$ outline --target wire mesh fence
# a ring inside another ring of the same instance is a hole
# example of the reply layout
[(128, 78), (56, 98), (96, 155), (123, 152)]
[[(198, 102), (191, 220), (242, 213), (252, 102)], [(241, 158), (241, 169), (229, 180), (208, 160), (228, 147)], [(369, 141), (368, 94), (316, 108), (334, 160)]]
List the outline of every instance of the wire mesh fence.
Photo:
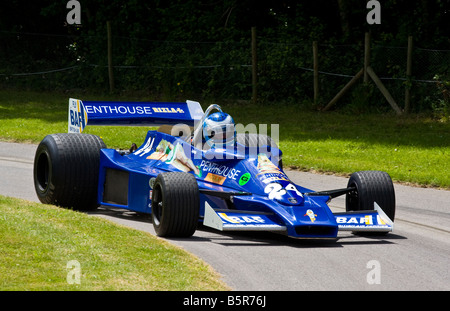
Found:
[[(117, 36), (112, 36), (112, 61), (114, 76), (114, 86), (117, 91), (128, 90), (143, 90), (153, 94), (163, 94), (170, 98), (209, 97), (249, 100), (252, 95), (252, 65), (251, 38), (239, 41), (219, 42), (199, 42), (159, 41)], [(22, 87), (39, 90), (56, 90), (91, 89), (108, 91), (108, 65), (106, 36), (71, 36), (43, 34), (0, 32), (0, 86), (5, 87)], [(412, 61), (412, 75), (410, 79), (406, 76), (406, 65), (407, 47), (374, 44), (371, 49), (370, 65), (402, 107), (407, 86), (412, 87), (412, 106), (415, 111), (431, 109), (433, 104), (443, 94), (437, 83), (449, 81), (450, 67), (450, 50), (437, 50), (414, 47)], [(283, 43), (265, 41), (263, 37), (257, 39), (257, 75), (259, 101), (299, 103), (313, 102), (313, 61), (312, 42)], [(324, 105), (362, 68), (364, 60), (364, 42), (347, 45), (322, 44), (318, 43), (319, 105)], [(372, 87), (364, 87), (364, 93), (357, 89), (363, 86), (357, 86), (356, 91), (348, 94), (345, 103), (362, 108), (369, 105), (379, 110), (388, 109), (388, 105), (380, 94)]]

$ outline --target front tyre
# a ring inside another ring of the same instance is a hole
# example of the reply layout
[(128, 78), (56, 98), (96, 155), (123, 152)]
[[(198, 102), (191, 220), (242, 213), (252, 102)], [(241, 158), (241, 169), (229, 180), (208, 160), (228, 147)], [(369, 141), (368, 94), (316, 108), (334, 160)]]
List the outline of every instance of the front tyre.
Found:
[(156, 179), (153, 187), (151, 207), (152, 209), (152, 220), (155, 231), (158, 236), (165, 237), (188, 237), (193, 235), (197, 227), (199, 216), (199, 212), (200, 202), (198, 184), (193, 174), (181, 172), (160, 173)]
[(394, 187), (391, 178), (386, 172), (378, 171), (361, 171), (351, 174), (347, 187), (353, 187), (356, 189), (346, 195), (346, 211), (374, 210), (374, 201), (378, 204), (389, 218), (393, 221), (395, 216), (395, 196)]
[(55, 205), (67, 208), (72, 208), (76, 210), (92, 210), (97, 208), (97, 196), (98, 180), (100, 157), (100, 149), (106, 148), (105, 143), (98, 136), (86, 134), (72, 134), (65, 133), (48, 135), (41, 141), (36, 151), (33, 170), (35, 191), (39, 199), (42, 203)]

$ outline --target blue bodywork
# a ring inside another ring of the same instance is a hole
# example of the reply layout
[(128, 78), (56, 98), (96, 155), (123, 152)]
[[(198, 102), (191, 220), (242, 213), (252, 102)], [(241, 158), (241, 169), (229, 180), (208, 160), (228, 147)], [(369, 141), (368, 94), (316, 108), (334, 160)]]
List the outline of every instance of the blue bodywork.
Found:
[[(219, 230), (271, 231), (282, 233), (294, 238), (336, 238), (339, 230), (358, 230), (387, 232), (392, 230), (393, 225), (381, 210), (354, 212), (333, 214), (327, 204), (332, 197), (325, 192), (316, 192), (293, 183), (278, 164), (281, 157), (281, 151), (275, 146), (262, 146), (256, 151), (239, 143), (232, 150), (199, 148), (194, 144), (190, 135), (174, 136), (162, 131), (148, 131), (143, 145), (131, 152), (122, 152), (112, 149), (101, 149), (98, 189), (98, 204), (122, 208), (144, 213), (151, 213), (152, 185), (159, 174), (167, 172), (184, 172), (195, 175), (200, 193), (200, 213), (199, 222)], [(186, 106), (171, 104), (171, 109), (148, 104), (148, 108), (130, 108), (123, 103), (114, 103), (76, 102), (72, 100), (68, 103), (71, 107), (72, 121), (69, 115), (69, 130), (82, 130), (87, 123), (98, 124), (116, 124), (125, 120), (130, 124), (134, 122), (145, 123), (146, 117), (144, 112), (149, 112), (156, 107), (168, 117), (156, 120), (161, 123), (177, 124), (181, 122), (190, 126), (202, 116), (203, 111), (193, 113), (192, 106), (188, 115)], [(113, 116), (109, 117), (99, 109), (112, 109), (106, 107), (115, 107)], [(156, 121), (154, 112), (149, 124)], [(145, 107), (141, 102), (135, 104)], [(73, 117), (78, 114), (84, 117)], [(138, 116), (137, 111), (143, 112)]]
[[(229, 227), (244, 230), (247, 226), (272, 231), (285, 231), (290, 237), (322, 237), (333, 238), (337, 236), (338, 226), (334, 216), (327, 205), (328, 196), (306, 196), (302, 195), (313, 191), (296, 185), (284, 174), (281, 169), (273, 164), (269, 165), (271, 172), (265, 173), (258, 169), (258, 159), (268, 159), (277, 163), (279, 159), (270, 157), (271, 153), (279, 154), (280, 151), (267, 148), (267, 154), (259, 154), (253, 158), (249, 152), (237, 153), (235, 159), (226, 159), (225, 151), (219, 155), (215, 152), (215, 158), (211, 159), (211, 150), (205, 152), (196, 148), (179, 138), (156, 131), (149, 131), (144, 144), (134, 152), (126, 155), (121, 155), (118, 151), (111, 149), (102, 149), (100, 167), (98, 195), (98, 202), (103, 205), (118, 207), (145, 213), (151, 213), (151, 181), (161, 173), (173, 171), (182, 171), (169, 161), (157, 159), (160, 155), (156, 150), (161, 141), (165, 141), (191, 155), (192, 162), (198, 171), (190, 169), (188, 173), (195, 174), (200, 191), (200, 221), (204, 218), (206, 202), (214, 209), (221, 210), (220, 216)], [(126, 205), (105, 202), (103, 195), (107, 168), (128, 172), (128, 193)], [(226, 193), (232, 193), (232, 207), (226, 200), (215, 195), (209, 195), (200, 190), (211, 190)], [(305, 231), (297, 228), (308, 225), (312, 234), (305, 233)], [(310, 227), (322, 228), (316, 231)], [(314, 211), (311, 216), (308, 210)], [(247, 149), (241, 145), (239, 149)], [(152, 158), (156, 152), (157, 156)]]

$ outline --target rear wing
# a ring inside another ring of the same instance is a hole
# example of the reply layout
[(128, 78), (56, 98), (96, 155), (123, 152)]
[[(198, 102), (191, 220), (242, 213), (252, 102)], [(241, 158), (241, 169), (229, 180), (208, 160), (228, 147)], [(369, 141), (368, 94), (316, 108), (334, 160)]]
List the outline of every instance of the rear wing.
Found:
[(82, 101), (77, 99), (69, 98), (69, 104), (68, 127), (68, 133), (81, 133), (87, 125), (131, 125), (152, 126), (167, 125), (186, 124), (193, 127), (196, 121), (200, 121), (204, 114), (202, 107), (198, 102), (187, 100), (186, 103), (166, 102), (116, 102), (94, 101)]

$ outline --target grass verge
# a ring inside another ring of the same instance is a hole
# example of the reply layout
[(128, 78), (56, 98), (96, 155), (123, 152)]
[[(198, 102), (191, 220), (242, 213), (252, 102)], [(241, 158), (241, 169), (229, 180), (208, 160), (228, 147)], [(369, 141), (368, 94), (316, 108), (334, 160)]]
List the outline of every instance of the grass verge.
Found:
[(50, 290), (54, 291), (75, 290), (87, 291), (98, 290), (119, 291), (117, 290), (164, 291), (229, 290), (212, 269), (197, 258), (181, 249), (147, 233), (117, 225), (104, 219), (82, 213), (27, 201), (0, 196), (0, 291), (9, 291)]
[(410, 115), (398, 116), (394, 114), (380, 114), (352, 115), (335, 112), (326, 113), (303, 111), (295, 107), (289, 106), (282, 109), (275, 107), (257, 110), (255, 106), (245, 110), (234, 108), (234, 112), (242, 111), (238, 116), (238, 122), (249, 122), (271, 124), (280, 124), (280, 148), (283, 152), (283, 162), (288, 166), (302, 170), (328, 173), (328, 172), (346, 175), (359, 170), (380, 170), (388, 172), (394, 181), (450, 189), (450, 123), (439, 122), (426, 115)]

